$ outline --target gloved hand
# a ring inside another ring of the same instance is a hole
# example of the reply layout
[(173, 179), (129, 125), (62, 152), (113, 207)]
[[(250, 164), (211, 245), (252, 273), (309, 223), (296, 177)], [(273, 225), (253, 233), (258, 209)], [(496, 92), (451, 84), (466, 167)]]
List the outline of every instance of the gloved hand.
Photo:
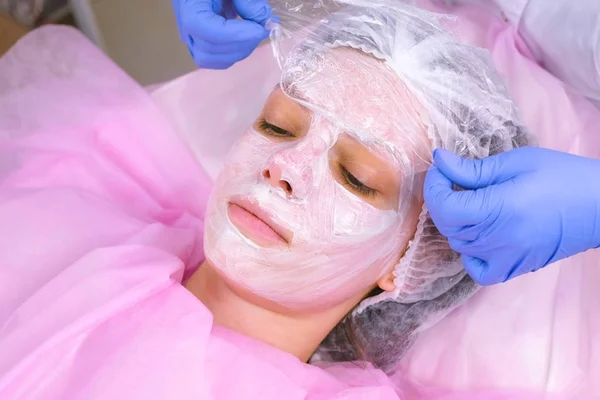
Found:
[[(448, 151), (439, 149), (434, 152), (434, 164), (426, 174), (424, 197), (431, 216), (439, 231), (448, 238), (450, 246), (462, 255), (462, 262), (469, 275), (482, 286), (506, 281), (520, 275), (540, 269), (553, 262), (600, 246), (600, 161), (541, 148), (523, 147), (479, 160), (463, 159)], [(454, 183), (465, 190), (453, 190)]]
[[(272, 16), (271, 8), (266, 0), (173, 0), (173, 6), (179, 29), (181, 39), (185, 42), (196, 64), (201, 68), (216, 69), (226, 69), (249, 56), (260, 43), (269, 36), (269, 31), (263, 26)], [(239, 15), (242, 19), (235, 19)]]

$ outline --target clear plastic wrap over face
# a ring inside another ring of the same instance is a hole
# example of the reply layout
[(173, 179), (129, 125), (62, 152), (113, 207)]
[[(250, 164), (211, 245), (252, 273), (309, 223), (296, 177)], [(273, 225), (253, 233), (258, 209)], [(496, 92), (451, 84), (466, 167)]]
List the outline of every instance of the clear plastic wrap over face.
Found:
[[(351, 48), (381, 60), (409, 92), (422, 121), (427, 127), (427, 135), (431, 148), (442, 147), (468, 158), (480, 158), (532, 143), (531, 137), (520, 125), (515, 107), (503, 83), (496, 72), (487, 51), (464, 44), (449, 32), (455, 21), (446, 16), (432, 13), (401, 0), (358, 0), (324, 1), (309, 5), (296, 0), (278, 2), (281, 25), (274, 37), (300, 36), (305, 38), (298, 44), (287, 47), (278, 39), (273, 46), (283, 70), (282, 81), (291, 80), (286, 75), (295, 76), (297, 81), (302, 81), (325, 54), (339, 48)], [(392, 300), (408, 304), (418, 301), (434, 299), (458, 284), (465, 275), (459, 255), (451, 250), (446, 240), (439, 233), (423, 206), (413, 239), (394, 271), (396, 289), (365, 300), (356, 311), (361, 312), (367, 307), (384, 300)], [(397, 94), (390, 91), (386, 95), (397, 100)], [(287, 27), (295, 32), (289, 36)], [(363, 84), (370, 85), (367, 78)]]
[[(207, 215), (206, 250), (208, 258), (231, 280), (259, 296), (290, 308), (309, 308), (343, 301), (370, 288), (380, 276), (393, 268), (414, 232), (422, 202), (421, 192), (423, 173), (429, 164), (431, 146), (414, 102), (395, 75), (379, 60), (349, 49), (336, 49), (326, 54), (315, 73), (304, 74), (302, 80), (283, 81), (274, 90), (257, 122), (234, 146), (214, 189)], [(250, 210), (269, 222), (286, 241), (279, 245), (263, 244), (232, 215), (232, 203)]]
[[(396, 289), (365, 300), (356, 312), (384, 300), (409, 303), (434, 299), (452, 289), (465, 275), (458, 256), (435, 228), (422, 202), (422, 178), (429, 165), (432, 148), (442, 147), (469, 158), (480, 158), (526, 144), (528, 135), (518, 125), (515, 108), (485, 51), (461, 44), (440, 26), (441, 16), (404, 4), (399, 0), (380, 1), (346, 0), (311, 3), (296, 1), (271, 2), (280, 20), (273, 24), (272, 46), (282, 69), (281, 81), (256, 124), (235, 146), (214, 191), (207, 219), (206, 252), (209, 259), (232, 281), (258, 295), (289, 307), (311, 307), (344, 300), (373, 287), (378, 278), (393, 269)], [(286, 241), (285, 246), (264, 247), (231, 220), (231, 199), (241, 198), (274, 225)], [(376, 188), (370, 197), (355, 188), (355, 183)], [(351, 182), (340, 170), (351, 171)]]

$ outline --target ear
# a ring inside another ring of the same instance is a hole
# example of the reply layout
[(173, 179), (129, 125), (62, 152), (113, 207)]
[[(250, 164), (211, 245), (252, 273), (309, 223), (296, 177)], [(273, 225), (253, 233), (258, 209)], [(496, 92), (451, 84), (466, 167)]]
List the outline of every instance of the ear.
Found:
[(381, 290), (390, 292), (396, 289), (396, 286), (394, 282), (394, 278), (393, 269), (380, 278), (377, 282), (377, 284)]

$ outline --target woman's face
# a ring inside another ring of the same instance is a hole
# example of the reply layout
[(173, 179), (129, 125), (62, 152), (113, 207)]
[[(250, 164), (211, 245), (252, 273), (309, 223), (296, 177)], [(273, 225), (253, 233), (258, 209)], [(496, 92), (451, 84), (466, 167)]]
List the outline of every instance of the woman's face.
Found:
[(412, 99), (396, 76), (377, 60), (352, 50), (333, 50), (326, 55), (314, 73), (289, 82), (284, 71), (283, 88), (276, 87), (266, 102), (262, 112), (253, 125), (234, 146), (212, 193), (206, 218), (205, 252), (212, 264), (237, 289), (295, 310), (309, 309), (337, 304), (372, 288), (377, 280), (390, 271), (401, 256), (414, 232), (421, 207), (422, 175), (429, 165), (430, 144)]

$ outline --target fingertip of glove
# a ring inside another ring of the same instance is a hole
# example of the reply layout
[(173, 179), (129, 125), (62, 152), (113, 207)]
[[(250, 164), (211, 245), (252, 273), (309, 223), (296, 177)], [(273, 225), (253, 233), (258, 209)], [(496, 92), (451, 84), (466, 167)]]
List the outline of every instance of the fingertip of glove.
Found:
[(263, 26), (264, 26), (268, 20), (272, 18), (273, 15), (271, 7), (267, 4), (263, 6), (262, 6), (257, 13), (255, 18), (252, 19)]
[(489, 277), (487, 263), (482, 260), (478, 258), (463, 254), (462, 253), (461, 258), (463, 266), (471, 278), (478, 284), (482, 286), (489, 286), (493, 284)]
[(268, 20), (272, 17), (272, 9), (267, 1), (255, 1), (251, 2), (233, 2), (236, 4), (236, 8), (241, 17), (246, 20), (251, 21), (264, 26)]
[(451, 152), (445, 149), (439, 148), (434, 151), (434, 164), (442, 174), (446, 175), (452, 168), (456, 164), (456, 160), (454, 159), (455, 155)]
[(270, 33), (264, 26), (257, 22), (252, 21), (248, 20), (232, 20), (227, 23), (236, 23), (236, 25), (239, 25), (239, 30), (238, 34), (236, 38), (239, 41), (253, 41), (260, 42), (268, 37)]
[(460, 157), (454, 153), (446, 149), (439, 148), (434, 151), (434, 160), (435, 164), (439, 167), (446, 167), (451, 164), (455, 164), (456, 162), (460, 161)]

